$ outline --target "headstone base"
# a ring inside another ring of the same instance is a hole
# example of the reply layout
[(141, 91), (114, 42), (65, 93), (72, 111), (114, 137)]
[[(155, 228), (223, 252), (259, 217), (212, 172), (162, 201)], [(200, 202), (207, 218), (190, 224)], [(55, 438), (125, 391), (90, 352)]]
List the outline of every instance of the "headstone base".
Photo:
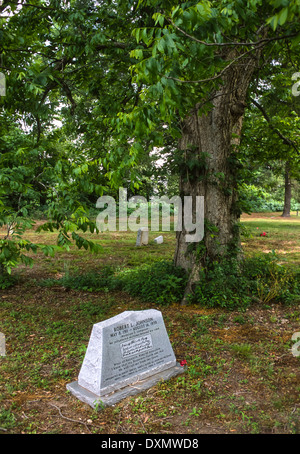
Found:
[(132, 384), (106, 395), (100, 397), (79, 385), (77, 381), (72, 382), (66, 386), (71, 393), (82, 402), (86, 403), (95, 409), (96, 408), (100, 409), (107, 406), (111, 406), (119, 402), (127, 397), (135, 395), (144, 391), (154, 386), (161, 381), (165, 381), (179, 374), (184, 372), (185, 368), (177, 363), (176, 365), (168, 369), (153, 375), (145, 379)]

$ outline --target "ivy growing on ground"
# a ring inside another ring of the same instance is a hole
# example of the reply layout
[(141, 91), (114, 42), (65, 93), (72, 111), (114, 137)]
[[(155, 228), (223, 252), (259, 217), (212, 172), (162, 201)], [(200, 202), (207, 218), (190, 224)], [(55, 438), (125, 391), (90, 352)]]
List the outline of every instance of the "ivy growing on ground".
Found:
[[(198, 283), (189, 297), (189, 303), (209, 307), (220, 307), (230, 310), (239, 309), (244, 310), (252, 304), (260, 304), (279, 303), (290, 304), (300, 302), (300, 277), (299, 272), (294, 272), (278, 264), (279, 260), (275, 253), (261, 254), (239, 261), (233, 258), (223, 258), (220, 262), (208, 263), (201, 269)], [(93, 292), (114, 291), (124, 291), (146, 303), (151, 303), (161, 305), (167, 305), (180, 302), (184, 292), (188, 276), (184, 270), (174, 266), (171, 261), (162, 260), (151, 264), (147, 264), (134, 268), (122, 270), (112, 266), (105, 266), (98, 272), (91, 272), (80, 274), (67, 274), (59, 279), (49, 279), (41, 281), (40, 285), (47, 286), (60, 285), (66, 288)]]

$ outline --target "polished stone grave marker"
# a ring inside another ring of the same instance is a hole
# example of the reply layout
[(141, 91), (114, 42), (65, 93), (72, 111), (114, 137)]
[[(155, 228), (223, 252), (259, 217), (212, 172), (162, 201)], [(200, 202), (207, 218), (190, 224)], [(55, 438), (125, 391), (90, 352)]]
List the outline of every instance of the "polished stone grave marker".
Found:
[(136, 394), (150, 388), (160, 381), (168, 379), (184, 371), (184, 368), (177, 363), (171, 344), (168, 337), (161, 312), (153, 309), (139, 311), (126, 311), (114, 317), (94, 325), (92, 331), (84, 360), (77, 381), (67, 384), (67, 389), (80, 400), (88, 404), (94, 408), (114, 404), (128, 396)]

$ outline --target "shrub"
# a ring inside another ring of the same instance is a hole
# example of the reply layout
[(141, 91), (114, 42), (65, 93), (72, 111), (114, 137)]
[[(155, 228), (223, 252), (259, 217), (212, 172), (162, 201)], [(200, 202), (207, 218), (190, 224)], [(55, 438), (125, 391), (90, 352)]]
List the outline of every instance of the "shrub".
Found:
[[(239, 189), (239, 196), (241, 209), (246, 212), (279, 212), (283, 210), (284, 204), (284, 197), (283, 193), (278, 194), (274, 196), (273, 194), (258, 186), (252, 185), (242, 184)], [(293, 197), (291, 203), (291, 211), (300, 210), (300, 204)]]
[(183, 295), (187, 280), (187, 277), (183, 269), (176, 267), (170, 261), (159, 261), (152, 264), (147, 264), (133, 269), (125, 270), (116, 275), (112, 280), (111, 287), (117, 289), (121, 289), (127, 292), (133, 296), (139, 297), (145, 301), (160, 304), (167, 304), (180, 301)]
[[(278, 259), (274, 253), (266, 254), (261, 253), (241, 261), (234, 259), (223, 259), (218, 262), (208, 263), (200, 272), (200, 280), (195, 286), (193, 294), (189, 298), (190, 303), (202, 305), (208, 307), (220, 307), (230, 309), (246, 309), (252, 302), (271, 303), (292, 303), (300, 300), (300, 275), (277, 263)], [(146, 264), (135, 268), (119, 270), (111, 266), (105, 266), (97, 272), (71, 275), (68, 273), (60, 279), (46, 279), (40, 283), (45, 286), (61, 285), (66, 288), (85, 291), (116, 290), (122, 290), (135, 297), (139, 297), (142, 301), (163, 305), (180, 302), (184, 294), (188, 276), (182, 268), (175, 267), (172, 262), (163, 260), (150, 264)]]
[(97, 291), (109, 286), (109, 284), (111, 277), (115, 271), (113, 267), (109, 266), (105, 266), (98, 272), (92, 271), (87, 273), (77, 274), (72, 274), (66, 273), (62, 278), (58, 279), (44, 279), (41, 283), (42, 286), (47, 286), (60, 285), (64, 287), (76, 290), (91, 291)]
[(229, 259), (209, 264), (200, 271), (200, 280), (195, 287), (194, 294), (190, 298), (191, 303), (199, 303), (202, 305), (209, 307), (216, 307), (218, 306), (230, 309), (234, 309), (238, 307), (243, 308), (248, 307), (251, 302), (251, 297), (249, 294), (249, 284), (248, 280), (244, 278), (237, 260)]
[(119, 271), (110, 266), (103, 267), (98, 273), (92, 272), (81, 274), (66, 275), (59, 279), (46, 279), (41, 282), (41, 285), (46, 286), (60, 285), (66, 288), (88, 291), (98, 291), (105, 288), (111, 290), (121, 290), (126, 292), (133, 296), (140, 297), (143, 301), (158, 304), (166, 304), (180, 301), (184, 291), (186, 283), (186, 276), (184, 271), (167, 261), (160, 261), (153, 264), (146, 264), (136, 268)]
[(261, 253), (240, 262), (233, 259), (224, 259), (219, 262), (215, 262), (206, 266), (201, 272), (200, 281), (196, 285), (194, 293), (190, 298), (191, 302), (210, 307), (214, 307), (218, 306), (230, 309), (234, 309), (238, 308), (245, 309), (253, 302), (270, 303), (292, 303), (300, 300), (300, 295), (299, 272), (294, 272), (283, 266), (278, 263), (278, 259), (274, 252), (267, 254)]
[(4, 274), (0, 274), (0, 289), (6, 289), (11, 287), (15, 285), (17, 281), (17, 279), (9, 274), (3, 273)]

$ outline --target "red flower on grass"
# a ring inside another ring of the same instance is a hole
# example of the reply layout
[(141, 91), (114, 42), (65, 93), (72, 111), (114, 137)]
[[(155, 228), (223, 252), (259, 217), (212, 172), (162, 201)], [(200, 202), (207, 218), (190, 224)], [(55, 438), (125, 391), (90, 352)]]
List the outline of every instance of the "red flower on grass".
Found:
[(266, 232), (263, 232), (259, 235), (262, 236), (266, 236)]
[(187, 365), (187, 361), (185, 360), (181, 360), (180, 363), (181, 366), (183, 366)]

